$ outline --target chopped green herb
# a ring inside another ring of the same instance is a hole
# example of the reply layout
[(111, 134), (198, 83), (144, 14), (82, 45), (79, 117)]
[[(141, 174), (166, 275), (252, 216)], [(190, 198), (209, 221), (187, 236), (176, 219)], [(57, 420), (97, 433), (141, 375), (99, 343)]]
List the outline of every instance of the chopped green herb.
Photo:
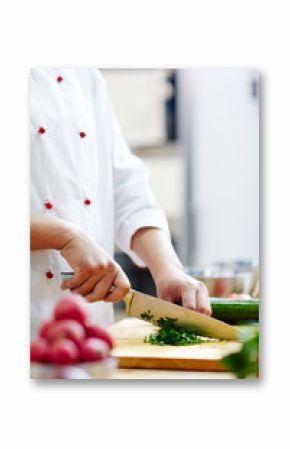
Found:
[(160, 318), (155, 324), (159, 326), (159, 330), (155, 333), (150, 334), (149, 337), (144, 339), (144, 342), (149, 343), (153, 345), (166, 345), (183, 346), (187, 345), (200, 344), (203, 340), (199, 336), (192, 332), (190, 332), (177, 326), (176, 323), (177, 319), (172, 319), (167, 317), (165, 318)]
[(154, 316), (154, 314), (153, 316), (150, 310), (146, 311), (148, 312), (143, 312), (140, 316), (143, 320), (151, 322)]

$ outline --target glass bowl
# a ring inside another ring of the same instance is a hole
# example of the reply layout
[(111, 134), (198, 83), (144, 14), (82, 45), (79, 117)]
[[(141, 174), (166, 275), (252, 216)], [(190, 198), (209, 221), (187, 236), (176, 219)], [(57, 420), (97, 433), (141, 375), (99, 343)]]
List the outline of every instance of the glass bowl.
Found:
[(103, 379), (111, 379), (114, 370), (117, 366), (117, 358), (110, 357), (103, 361), (97, 362), (89, 362), (72, 365), (57, 365), (34, 363), (30, 363), (30, 378), (33, 379), (51, 380), (62, 379), (76, 380)]

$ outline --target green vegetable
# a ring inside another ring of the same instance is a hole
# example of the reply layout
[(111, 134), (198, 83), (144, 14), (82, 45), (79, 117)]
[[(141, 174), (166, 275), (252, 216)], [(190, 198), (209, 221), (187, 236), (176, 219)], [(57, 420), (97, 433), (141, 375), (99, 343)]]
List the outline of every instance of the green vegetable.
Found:
[(223, 362), (226, 367), (235, 374), (238, 379), (243, 379), (249, 377), (259, 377), (259, 329), (255, 326), (252, 330), (251, 335), (244, 341), (243, 346), (240, 352), (228, 355), (229, 356), (224, 357)]
[(149, 343), (153, 345), (167, 345), (182, 346), (189, 345), (198, 344), (202, 343), (203, 339), (198, 336), (194, 333), (183, 329), (176, 326), (175, 322), (177, 321), (176, 319), (166, 318), (161, 318), (154, 323), (159, 326), (159, 330), (155, 333), (150, 334), (148, 338), (145, 337), (144, 342)]
[(259, 319), (259, 300), (255, 299), (244, 300), (242, 299), (233, 299), (215, 298), (211, 298), (212, 316), (213, 317), (231, 324), (253, 320), (258, 321)]
[(145, 320), (146, 321), (150, 321), (148, 322), (152, 321), (152, 320), (154, 317), (149, 309), (147, 312), (144, 312), (140, 315), (141, 319)]

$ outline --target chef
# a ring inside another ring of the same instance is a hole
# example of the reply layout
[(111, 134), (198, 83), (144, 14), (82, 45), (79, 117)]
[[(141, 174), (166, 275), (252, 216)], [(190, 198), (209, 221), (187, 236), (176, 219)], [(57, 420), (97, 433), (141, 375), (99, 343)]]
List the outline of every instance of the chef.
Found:
[[(206, 287), (195, 279), (187, 276), (172, 246), (165, 216), (156, 203), (148, 185), (148, 173), (142, 162), (130, 152), (114, 115), (101, 74), (94, 68), (46, 68), (32, 70), (30, 74), (31, 194), (31, 325), (33, 335), (40, 323), (51, 316), (54, 303), (67, 290), (83, 295), (90, 304), (92, 321), (99, 321), (109, 324), (114, 320), (112, 303), (121, 299), (130, 287), (128, 279), (120, 266), (113, 260), (113, 251), (115, 242), (139, 267), (148, 267), (156, 284), (158, 296), (168, 301), (174, 302), (206, 314), (210, 314), (210, 305)], [(75, 276), (62, 282), (60, 272), (73, 271)], [(113, 284), (116, 290), (109, 291)]]

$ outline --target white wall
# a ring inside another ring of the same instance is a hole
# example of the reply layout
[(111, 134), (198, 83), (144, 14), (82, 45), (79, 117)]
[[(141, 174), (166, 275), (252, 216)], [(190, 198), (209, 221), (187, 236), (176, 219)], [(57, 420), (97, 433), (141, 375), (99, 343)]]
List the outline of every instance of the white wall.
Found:
[(168, 70), (144, 70), (140, 69), (116, 70), (102, 70), (114, 109), (127, 142), (132, 149), (141, 147), (161, 145), (166, 141), (165, 114), (164, 102), (171, 94), (170, 87), (167, 81)]
[(177, 155), (168, 156), (164, 155), (162, 156), (143, 156), (142, 159), (148, 167), (150, 172), (149, 183), (157, 201), (164, 211), (169, 221), (177, 222), (180, 219), (183, 212), (182, 203), (182, 199), (184, 194), (183, 189), (183, 160)]
[[(189, 158), (191, 173), (187, 172), (191, 179), (187, 190), (191, 196), (187, 199), (186, 210), (189, 210), (189, 223), (184, 244), (190, 249), (186, 263), (204, 265), (215, 261), (242, 258), (257, 258), (259, 250), (259, 123), (258, 100), (251, 96), (251, 80), (259, 75), (253, 70), (228, 68), (230, 69), (196, 69), (183, 71), (180, 77), (182, 117), (188, 116), (182, 132)], [(183, 98), (186, 94), (190, 98)]]

